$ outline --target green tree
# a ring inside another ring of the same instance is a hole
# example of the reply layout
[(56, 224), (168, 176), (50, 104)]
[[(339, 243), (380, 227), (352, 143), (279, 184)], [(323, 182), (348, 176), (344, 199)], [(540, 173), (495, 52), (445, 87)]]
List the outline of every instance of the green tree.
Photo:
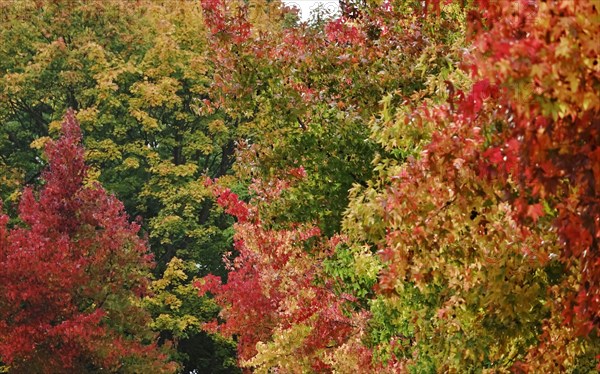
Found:
[[(59, 122), (68, 107), (73, 108), (85, 134), (86, 159), (89, 164), (88, 183), (98, 180), (123, 201), (130, 216), (143, 216), (143, 230), (148, 233), (151, 248), (157, 259), (156, 275), (160, 278), (171, 260), (176, 257), (184, 261), (189, 278), (210, 272), (226, 274), (220, 258), (231, 246), (231, 219), (215, 208), (204, 184), (205, 179), (226, 176), (234, 160), (236, 128), (230, 116), (210, 106), (214, 67), (202, 10), (199, 2), (183, 1), (108, 1), (30, 1), (2, 2), (0, 16), (0, 167), (2, 182), (0, 192), (10, 212), (15, 210), (20, 185), (34, 183), (45, 163), (39, 152), (45, 142), (58, 132)], [(170, 339), (174, 332), (164, 331), (163, 336)]]
[[(29, 183), (42, 166), (37, 155), (30, 147), (39, 147), (56, 126), (67, 107), (74, 108), (86, 134), (87, 158), (94, 170), (90, 178), (100, 180), (123, 200), (130, 215), (143, 215), (150, 234), (152, 247), (159, 261), (159, 272), (176, 254), (183, 258), (217, 266), (215, 260), (227, 245), (227, 238), (215, 239), (228, 224), (227, 220), (210, 215), (211, 204), (205, 197), (201, 184), (205, 176), (215, 178), (226, 174), (233, 160), (234, 144), (227, 125), (220, 125), (218, 113), (203, 113), (203, 99), (207, 99), (211, 76), (201, 10), (198, 4), (181, 0), (175, 8), (171, 2), (141, 2), (134, 4), (118, 1), (105, 4), (81, 2), (43, 2), (39, 8), (35, 2), (21, 2), (4, 5), (2, 36), (4, 48), (1, 87), (4, 142), (2, 153), (7, 171)], [(3, 188), (3, 197), (10, 197), (14, 187), (7, 183)], [(208, 234), (214, 246), (204, 251)]]

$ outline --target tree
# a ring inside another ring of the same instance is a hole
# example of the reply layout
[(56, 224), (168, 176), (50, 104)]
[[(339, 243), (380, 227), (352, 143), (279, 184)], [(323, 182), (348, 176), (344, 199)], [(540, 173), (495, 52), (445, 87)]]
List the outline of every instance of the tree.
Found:
[[(390, 92), (408, 96), (425, 85), (428, 72), (436, 69), (448, 72), (446, 52), (434, 32), (420, 28), (419, 19), (408, 10), (396, 5), (392, 10), (381, 6), (358, 20), (342, 18), (312, 27), (305, 25), (285, 29), (279, 34), (264, 35), (238, 44), (219, 43), (214, 49), (223, 53), (217, 74), (228, 77), (215, 85), (219, 105), (234, 113), (252, 113), (240, 126), (239, 133), (244, 141), (240, 143), (237, 175), (246, 179), (279, 177), (291, 168), (305, 167), (308, 178), (283, 193), (289, 196), (273, 208), (272, 221), (316, 221), (325, 235), (330, 236), (340, 229), (341, 218), (348, 203), (348, 191), (355, 183), (364, 184), (373, 174), (371, 160), (385, 151), (369, 138), (370, 132), (367, 125), (371, 117), (378, 112), (381, 99)], [(445, 39), (460, 38), (460, 29), (446, 26)], [(413, 26), (415, 32), (405, 32)]]
[(218, 185), (214, 187), (218, 203), (239, 220), (236, 224), (235, 248), (239, 255), (228, 264), (230, 270), (226, 284), (222, 284), (221, 279), (211, 274), (195, 283), (202, 295), (208, 292), (214, 295), (215, 302), (222, 307), (220, 314), (222, 321), (217, 319), (202, 326), (209, 332), (237, 337), (239, 365), (262, 374), (274, 369), (289, 372), (323, 371), (344, 364), (352, 366), (348, 361), (351, 357), (361, 366), (370, 365), (369, 351), (362, 348), (359, 344), (365, 316), (348, 310), (348, 301), (353, 299), (348, 295), (337, 295), (326, 280), (320, 264), (343, 238), (323, 239), (317, 226), (299, 224), (292, 228), (281, 229), (270, 228), (270, 222), (261, 221), (261, 211), (278, 198), (283, 190), (306, 176), (301, 170), (291, 170), (288, 179), (271, 180), (267, 183), (258, 182), (251, 187), (257, 194), (249, 205), (240, 200), (236, 194)]
[(103, 370), (114, 372), (174, 372), (176, 367), (156, 346), (156, 336), (148, 327), (150, 317), (141, 306), (141, 298), (147, 291), (151, 261), (146, 242), (138, 236), (139, 224), (128, 222), (122, 203), (96, 183), (86, 184), (87, 168), (84, 162), (84, 150), (81, 145), (81, 133), (73, 112), (69, 111), (62, 125), (62, 136), (56, 141), (48, 141), (45, 153), (49, 164), (42, 176), (44, 184), (37, 194), (31, 187), (25, 189), (20, 201), (18, 221), (13, 228), (7, 228), (8, 216), (1, 215), (0, 242), (0, 263), (3, 270), (0, 276), (0, 356), (11, 371), (54, 372), (69, 370), (80, 372), (93, 372)]
[[(59, 132), (60, 120), (68, 107), (72, 107), (85, 135), (84, 139), (90, 179), (97, 180), (120, 199), (131, 216), (143, 216), (141, 231), (148, 233), (150, 247), (157, 263), (153, 273), (160, 278), (173, 258), (183, 260), (188, 279), (211, 272), (226, 275), (220, 258), (231, 248), (232, 219), (218, 210), (203, 183), (205, 177), (221, 177), (229, 173), (234, 157), (236, 132), (235, 121), (204, 103), (212, 100), (211, 85), (214, 80), (214, 66), (201, 4), (196, 1), (60, 1), (27, 1), (0, 2), (0, 172), (0, 192), (8, 212), (15, 212), (21, 184), (37, 184), (39, 173), (45, 164), (40, 154), (44, 143)], [(161, 330), (162, 336), (171, 340), (177, 332)], [(202, 317), (198, 315), (184, 315), (181, 319)], [(195, 363), (186, 361), (186, 367), (193, 367)]]
[(3, 3), (1, 38), (3, 42), (0, 67), (0, 117), (3, 123), (0, 143), (4, 178), (11, 177), (0, 189), (9, 209), (17, 195), (13, 192), (20, 182), (33, 183), (42, 166), (37, 150), (57, 129), (67, 107), (73, 107), (86, 135), (85, 140), (91, 175), (121, 199), (132, 216), (142, 215), (157, 262), (157, 273), (162, 272), (174, 256), (201, 264), (212, 271), (223, 273), (220, 257), (230, 244), (225, 229), (232, 223), (219, 214), (211, 214), (212, 202), (207, 198), (201, 182), (204, 176), (217, 177), (227, 174), (233, 161), (235, 134), (229, 123), (223, 123), (220, 113), (206, 112), (202, 101), (210, 98), (211, 64), (201, 6), (194, 2), (142, 2), (112, 1), (107, 3), (62, 1)]
[[(401, 7), (382, 7), (357, 21), (346, 19), (331, 20), (321, 29), (298, 28), (287, 30), (278, 45), (261, 39), (254, 45), (236, 50), (244, 56), (244, 71), (261, 88), (247, 95), (230, 95), (245, 90), (244, 82), (235, 74), (218, 87), (225, 92), (223, 100), (231, 100), (231, 96), (249, 106), (255, 101), (253, 118), (244, 128), (246, 136), (236, 169), (240, 176), (253, 178), (250, 203), (245, 204), (233, 192), (216, 187), (217, 201), (236, 217), (236, 258), (230, 262), (231, 271), (224, 285), (218, 278), (209, 276), (198, 282), (202, 294), (209, 291), (223, 309), (216, 324), (204, 325), (207, 330), (238, 337), (238, 350), (241, 365), (258, 370), (308, 371), (349, 370), (377, 371), (396, 367), (374, 359), (371, 347), (366, 342), (369, 338), (369, 303), (381, 264), (368, 245), (351, 246), (339, 233), (343, 212), (348, 206), (348, 188), (365, 184), (373, 175), (372, 158), (385, 156), (388, 150), (369, 137), (368, 121), (379, 109), (409, 97), (433, 96), (445, 78), (462, 75), (447, 65), (456, 57), (449, 52), (460, 47), (460, 28), (445, 34), (439, 32), (441, 25), (432, 20), (422, 22), (410, 11)], [(461, 17), (456, 7), (444, 15), (449, 19)], [(399, 96), (380, 104), (380, 98), (389, 93)], [(456, 42), (452, 47), (444, 48), (443, 38)], [(227, 109), (241, 104), (232, 102)]]
[[(174, 341), (185, 370), (234, 371), (230, 354), (236, 341), (240, 365), (249, 370), (293, 372), (440, 372), (591, 372), (600, 357), (599, 201), (600, 150), (599, 8), (592, 0), (572, 2), (490, 1), (346, 0), (339, 18), (300, 23), (277, 2), (261, 0), (146, 1), (78, 2), (59, 0), (2, 5), (0, 32), (0, 192), (10, 213), (15, 210), (20, 182), (34, 183), (45, 162), (37, 152), (49, 140), (66, 108), (73, 105), (85, 131), (91, 170), (82, 190), (96, 191), (95, 179), (122, 198), (129, 213), (146, 217), (143, 226), (158, 261), (157, 275), (142, 303), (155, 317), (150, 326), (160, 333), (160, 341)], [(13, 327), (17, 317), (50, 291), (71, 296), (60, 286), (88, 282), (70, 299), (83, 301), (72, 309), (107, 331), (125, 321), (113, 302), (99, 303), (101, 287), (89, 268), (113, 266), (102, 262), (83, 264), (60, 282), (29, 274), (12, 253), (41, 253), (51, 266), (64, 270), (70, 263), (47, 248), (85, 248), (90, 259), (98, 250), (91, 243), (97, 235), (108, 246), (96, 217), (35, 214), (46, 203), (62, 212), (99, 209), (68, 184), (76, 198), (66, 205), (53, 202), (51, 178), (38, 201), (28, 188), (13, 228), (4, 219), (2, 259), (7, 265), (6, 300), (28, 297), (19, 304), (0, 302), (7, 312), (0, 328), (24, 342)], [(124, 371), (94, 347), (106, 347), (103, 331), (91, 329), (86, 341), (101, 342), (90, 348), (59, 328), (50, 341), (32, 348), (23, 342), (15, 345), (45, 355), (61, 349), (61, 365), (82, 357), (94, 357), (81, 368), (93, 370), (100, 361)], [(6, 343), (0, 356), (16, 369), (43, 360), (18, 357)], [(49, 303), (56, 315), (68, 312), (65, 296)], [(19, 276), (41, 289), (34, 295), (19, 288)], [(57, 232), (44, 242), (46, 233), (39, 221)], [(62, 326), (61, 316), (43, 326)], [(133, 242), (117, 241), (124, 248), (138, 248)]]
[[(600, 31), (600, 10), (594, 0), (574, 3), (553, 2), (534, 4), (519, 2), (511, 6), (500, 3), (486, 5), (484, 15), (474, 17), (488, 32), (482, 32), (475, 21), (473, 44), (479, 47), (475, 58), (478, 69), (473, 70), (477, 80), (490, 83), (489, 89), (504, 92), (497, 102), (508, 111), (494, 113), (505, 124), (492, 133), (490, 144), (484, 154), (489, 164), (483, 173), (511, 186), (515, 191), (508, 196), (514, 211), (515, 219), (533, 231), (545, 220), (556, 234), (558, 247), (556, 262), (562, 267), (562, 275), (548, 291), (551, 295), (547, 303), (551, 313), (544, 323), (539, 345), (531, 350), (521, 368), (534, 371), (566, 370), (572, 367), (588, 367), (600, 358), (599, 344), (600, 332), (600, 294), (599, 259), (600, 205), (598, 198), (600, 172), (597, 166), (600, 142), (600, 113), (597, 36)], [(531, 250), (547, 267), (546, 248), (542, 247)]]
[(215, 373), (233, 373), (238, 372), (236, 356), (236, 345), (234, 340), (215, 335), (210, 335), (201, 329), (202, 324), (217, 317), (220, 309), (216, 302), (208, 297), (198, 295), (197, 289), (193, 284), (196, 279), (189, 279), (189, 271), (186, 267), (186, 263), (182, 259), (174, 258), (168, 265), (162, 277), (152, 282), (149, 288), (151, 293), (144, 298), (143, 302), (144, 306), (154, 317), (151, 326), (153, 330), (162, 332), (163, 339), (170, 339), (176, 344), (177, 353), (172, 357), (183, 365), (182, 372), (188, 373), (194, 371)]
[[(304, 44), (303, 32), (286, 34), (290, 43), (269, 53), (292, 83), (274, 81), (269, 90), (279, 95), (260, 95), (263, 104), (255, 115), (270, 137), (253, 136), (237, 167), (256, 178), (255, 198), (246, 206), (228, 192), (219, 191), (220, 201), (239, 217), (235, 232), (240, 256), (226, 285), (209, 276), (198, 286), (213, 293), (224, 309), (219, 331), (239, 335), (242, 364), (261, 370), (306, 371), (341, 370), (344, 359), (365, 372), (382, 370), (424, 372), (448, 371), (585, 372), (594, 370), (598, 360), (597, 219), (598, 78), (596, 64), (599, 29), (597, 5), (587, 2), (440, 2), (397, 1), (324, 24), (326, 32)], [(361, 323), (341, 328), (342, 337), (328, 341), (329, 356), (310, 336), (317, 326), (293, 317), (299, 315), (319, 315), (330, 306), (344, 311), (335, 318), (354, 318)], [(373, 167), (342, 186), (354, 185), (350, 195), (326, 178), (332, 174), (341, 180), (368, 163), (363, 159), (334, 167), (336, 157), (346, 151), (357, 158), (373, 156)], [(320, 240), (304, 242), (303, 230), (316, 224), (330, 237), (341, 229), (343, 240), (326, 249)], [(301, 110), (271, 112), (280, 93), (287, 92)], [(362, 131), (346, 133), (346, 118), (370, 124), (369, 140)], [(368, 143), (370, 150), (358, 156), (357, 138)], [(287, 182), (301, 167), (306, 176), (293, 183)], [(290, 312), (280, 288), (296, 301)], [(318, 300), (301, 297), (302, 293), (323, 295)], [(347, 76), (357, 84), (344, 85)], [(310, 65), (311, 76), (301, 73)], [(370, 101), (379, 94), (380, 104)], [(381, 63), (380, 56), (394, 63)]]
[[(376, 300), (371, 304), (373, 339), (384, 353), (419, 371), (512, 370), (516, 372), (591, 372), (596, 364), (599, 352), (594, 267), (597, 251), (595, 216), (598, 209), (593, 168), (598, 140), (598, 105), (591, 92), (598, 88), (597, 74), (590, 59), (598, 45), (589, 38), (599, 33), (598, 8), (590, 2), (573, 3), (479, 2), (478, 9), (469, 8), (468, 25), (473, 52), (464, 55), (462, 66), (474, 82), (470, 88), (457, 89), (456, 81), (448, 80), (447, 98), (436, 103), (416, 101), (400, 107), (394, 116), (385, 110), (375, 123), (373, 136), (397, 154), (409, 155), (405, 159), (381, 162), (375, 167), (383, 172), (366, 190), (357, 188), (344, 226), (355, 241), (376, 243), (384, 266), (379, 275)], [(443, 15), (446, 5), (436, 9)]]

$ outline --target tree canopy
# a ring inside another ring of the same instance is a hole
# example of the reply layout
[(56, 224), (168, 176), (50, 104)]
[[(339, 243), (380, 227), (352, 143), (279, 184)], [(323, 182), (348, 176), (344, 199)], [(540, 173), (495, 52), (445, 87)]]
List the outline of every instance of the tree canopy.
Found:
[(0, 215), (0, 264), (2, 268), (0, 279), (0, 355), (11, 371), (50, 373), (68, 371), (172, 372), (177, 365), (167, 362), (167, 356), (157, 350), (154, 333), (149, 328), (150, 315), (141, 307), (141, 298), (146, 294), (151, 260), (146, 243), (138, 235), (139, 225), (128, 221), (122, 204), (98, 185), (86, 185), (87, 169), (84, 162), (84, 151), (80, 144), (81, 132), (72, 112), (68, 112), (58, 140), (47, 143), (45, 154), (49, 161), (42, 177), (44, 184), (37, 195), (31, 187), (24, 190), (19, 205), (19, 223), (11, 229), (7, 228), (9, 216)]
[[(598, 194), (600, 187), (600, 9), (594, 0), (339, 1), (340, 12), (328, 17), (325, 11), (302, 23), (292, 9), (277, 0), (31, 1), (0, 3), (0, 192), (5, 209), (0, 232), (3, 268), (0, 301), (0, 360), (11, 370), (70, 367), (83, 371), (107, 371), (286, 372), (516, 372), (592, 372), (600, 367), (600, 212)], [(131, 225), (126, 216), (141, 218)]]

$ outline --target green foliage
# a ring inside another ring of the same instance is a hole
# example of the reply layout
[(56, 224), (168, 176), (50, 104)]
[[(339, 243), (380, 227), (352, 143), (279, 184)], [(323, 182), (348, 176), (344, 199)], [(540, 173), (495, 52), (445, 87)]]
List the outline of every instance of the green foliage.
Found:
[[(0, 112), (3, 123), (3, 178), (10, 178), (2, 187), (2, 197), (10, 197), (21, 182), (30, 183), (43, 164), (29, 145), (36, 148), (52, 131), (67, 107), (74, 108), (86, 134), (87, 158), (94, 170), (91, 177), (96, 178), (123, 200), (131, 216), (142, 215), (150, 236), (152, 247), (159, 260), (158, 272), (164, 270), (166, 264), (175, 254), (188, 261), (194, 261), (219, 272), (217, 261), (202, 263), (204, 257), (219, 256), (229, 245), (229, 237), (218, 234), (231, 223), (211, 211), (212, 204), (202, 186), (205, 177), (218, 177), (226, 174), (231, 164), (234, 148), (231, 124), (222, 121), (218, 113), (207, 113), (203, 99), (209, 98), (209, 84), (212, 80), (208, 49), (200, 6), (183, 0), (177, 3), (145, 2), (74, 3), (58, 1), (38, 7), (34, 2), (22, 2), (17, 6), (4, 5), (2, 36), (3, 43), (0, 88), (3, 96)], [(212, 243), (210, 251), (201, 251), (208, 239)], [(174, 224), (174, 220), (183, 222), (184, 227)]]
[[(35, 184), (46, 161), (40, 150), (58, 133), (58, 121), (70, 106), (83, 126), (90, 170), (84, 183), (91, 187), (97, 180), (123, 200), (129, 216), (140, 216), (157, 263), (152, 292), (144, 301), (163, 340), (174, 340), (186, 371), (235, 372), (233, 353), (236, 343), (241, 365), (260, 371), (305, 372), (487, 372), (584, 372), (593, 368), (598, 350), (598, 203), (600, 152), (598, 148), (598, 8), (592, 1), (570, 2), (397, 0), (391, 1), (341, 1), (341, 18), (318, 16), (303, 24), (277, 0), (32, 1), (0, 3), (0, 196), (13, 214), (22, 184)], [(211, 295), (198, 297), (192, 282)]]
[[(323, 260), (323, 269), (328, 279), (332, 279), (335, 283), (335, 291), (340, 294), (345, 293), (356, 296), (359, 301), (365, 302), (373, 297), (373, 288), (377, 281), (377, 277), (382, 265), (378, 257), (372, 253), (368, 247), (347, 247), (339, 246), (332, 257)], [(368, 305), (360, 305), (360, 307), (365, 307)]]
[[(68, 107), (73, 108), (82, 125), (87, 150), (86, 159), (91, 167), (87, 182), (99, 181), (123, 201), (130, 217), (143, 216), (143, 228), (149, 235), (150, 245), (158, 263), (155, 272), (159, 278), (174, 255), (184, 260), (189, 278), (210, 272), (226, 274), (220, 258), (231, 246), (231, 220), (215, 208), (204, 184), (207, 177), (214, 178), (226, 175), (233, 161), (235, 128), (223, 113), (208, 110), (204, 101), (210, 98), (209, 86), (213, 80), (209, 49), (200, 4), (188, 1), (112, 1), (108, 2), (62, 1), (49, 2), (20, 1), (2, 3), (0, 15), (0, 172), (0, 195), (6, 200), (9, 210), (14, 209), (20, 185), (35, 183), (44, 162), (38, 151), (48, 139), (56, 134), (58, 122)], [(180, 333), (176, 324), (156, 323), (156, 329), (173, 328), (176, 335)], [(193, 317), (201, 319), (205, 315), (196, 313)]]
[(162, 338), (174, 341), (178, 349), (175, 357), (177, 361), (187, 363), (183, 371), (200, 370), (217, 373), (230, 373), (236, 371), (236, 362), (234, 358), (235, 342), (216, 336), (209, 336), (201, 330), (202, 323), (216, 317), (220, 309), (211, 298), (204, 296), (199, 296), (196, 288), (192, 286), (187, 274), (191, 273), (182, 260), (176, 257), (169, 262), (161, 279), (154, 281), (150, 286), (152, 294), (144, 299), (144, 305), (155, 317), (150, 326), (156, 331), (162, 331)]

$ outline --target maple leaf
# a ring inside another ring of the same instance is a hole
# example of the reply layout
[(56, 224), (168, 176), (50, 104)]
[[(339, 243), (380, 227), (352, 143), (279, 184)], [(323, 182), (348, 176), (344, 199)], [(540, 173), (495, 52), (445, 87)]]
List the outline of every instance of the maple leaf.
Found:
[(528, 206), (526, 215), (532, 219), (534, 223), (538, 221), (539, 217), (544, 216), (544, 208), (542, 204), (541, 203), (537, 203)]

